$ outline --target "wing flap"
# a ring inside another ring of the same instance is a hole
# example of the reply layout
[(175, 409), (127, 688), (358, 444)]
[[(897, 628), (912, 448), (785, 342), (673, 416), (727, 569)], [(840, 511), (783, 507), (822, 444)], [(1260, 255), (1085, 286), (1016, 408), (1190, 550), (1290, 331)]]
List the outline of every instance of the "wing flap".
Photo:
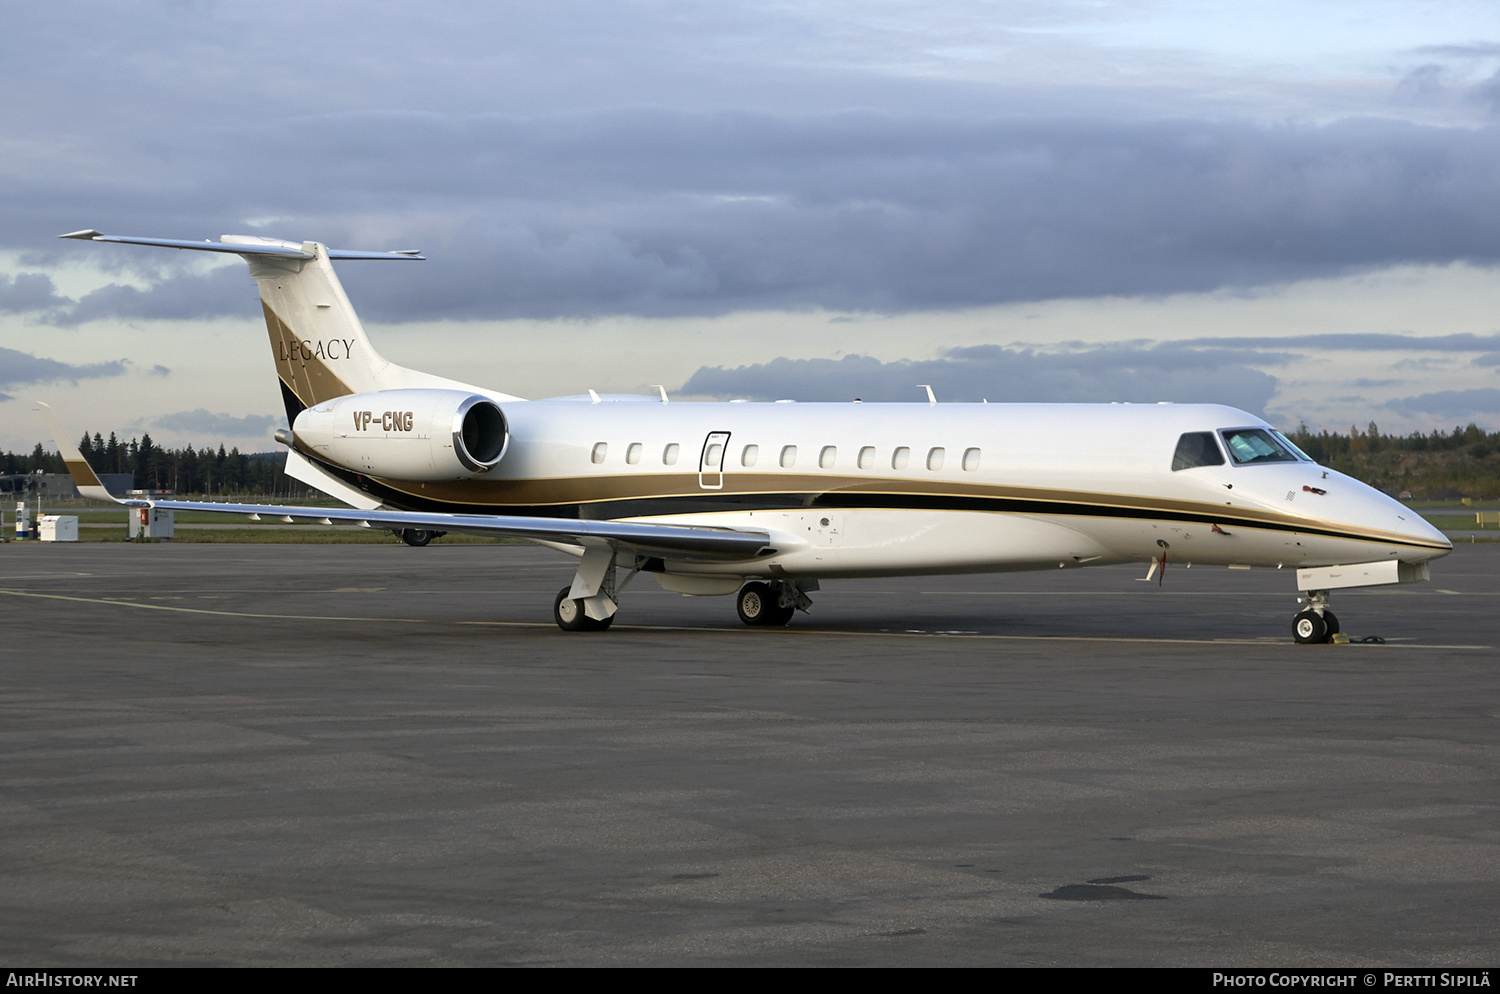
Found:
[(379, 529), (423, 529), (496, 537), (509, 537), (585, 546), (603, 541), (649, 553), (727, 559), (752, 558), (771, 545), (768, 532), (700, 526), (687, 526), (640, 522), (495, 515), (469, 515), (347, 508), (316, 508), (291, 506), (137, 499), (117, 502), (130, 506), (179, 511), (206, 512), (319, 523), (360, 525)]

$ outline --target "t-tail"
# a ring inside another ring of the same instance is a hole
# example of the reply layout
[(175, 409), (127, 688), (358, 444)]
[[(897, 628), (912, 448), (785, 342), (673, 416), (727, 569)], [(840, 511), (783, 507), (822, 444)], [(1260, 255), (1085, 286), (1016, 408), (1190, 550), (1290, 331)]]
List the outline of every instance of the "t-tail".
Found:
[(479, 389), (472, 386), (391, 363), (374, 350), (332, 266), (333, 260), (375, 260), (420, 261), (424, 257), (416, 250), (379, 252), (332, 249), (315, 242), (298, 243), (248, 235), (222, 235), (217, 242), (105, 235), (93, 230), (81, 230), (58, 237), (236, 254), (244, 258), (257, 283), (289, 425), (308, 407), (343, 396), (381, 390), (414, 388)]

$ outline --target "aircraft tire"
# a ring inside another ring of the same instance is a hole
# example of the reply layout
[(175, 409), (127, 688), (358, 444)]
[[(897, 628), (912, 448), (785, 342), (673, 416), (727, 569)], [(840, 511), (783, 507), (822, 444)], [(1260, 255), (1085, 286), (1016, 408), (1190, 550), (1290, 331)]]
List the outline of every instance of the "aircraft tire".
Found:
[(554, 620), (561, 630), (570, 632), (588, 630), (592, 621), (585, 613), (582, 601), (570, 598), (571, 584), (559, 591), (554, 603)]
[(428, 530), (418, 529), (405, 529), (398, 532), (399, 536), (404, 543), (413, 547), (423, 547), (429, 544), (437, 533)]
[(795, 606), (780, 607), (779, 605), (773, 605), (769, 610), (766, 624), (775, 627), (784, 627), (791, 621), (796, 612)]
[(739, 617), (745, 625), (756, 626), (770, 624), (773, 613), (778, 610), (775, 597), (767, 584), (752, 580), (741, 588), (736, 598), (736, 606)]
[(1329, 636), (1339, 634), (1341, 630), (1339, 621), (1333, 612), (1326, 610), (1323, 613), (1323, 618), (1326, 625)]
[(1311, 609), (1299, 613), (1294, 617), (1293, 628), (1294, 641), (1300, 644), (1315, 644), (1326, 643), (1330, 634), (1328, 625), (1323, 616)]

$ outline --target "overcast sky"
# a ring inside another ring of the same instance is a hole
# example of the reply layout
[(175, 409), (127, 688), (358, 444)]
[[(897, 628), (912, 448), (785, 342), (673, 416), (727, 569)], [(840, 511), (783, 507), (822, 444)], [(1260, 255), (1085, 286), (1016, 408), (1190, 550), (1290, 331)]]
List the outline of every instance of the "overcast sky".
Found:
[(222, 3), (181, 0), (165, 4), (71, 3), (12, 6), (0, 46), (0, 448), (30, 448), (42, 433), (29, 401), (48, 399), (75, 430), (150, 432), (160, 441), (265, 448), (283, 418), (253, 286), (239, 260), (55, 240), (70, 229), (194, 239), (249, 232), (360, 249), (424, 248), (425, 264), (343, 263), (340, 275), (379, 347), (395, 360), (526, 396), (645, 390), (660, 382), (681, 397), (922, 400), (921, 382), (948, 400), (1225, 400), (1284, 425), (1341, 428), (1374, 420), (1397, 431), (1500, 422), (1500, 29), (1492, 2), (854, 2)]

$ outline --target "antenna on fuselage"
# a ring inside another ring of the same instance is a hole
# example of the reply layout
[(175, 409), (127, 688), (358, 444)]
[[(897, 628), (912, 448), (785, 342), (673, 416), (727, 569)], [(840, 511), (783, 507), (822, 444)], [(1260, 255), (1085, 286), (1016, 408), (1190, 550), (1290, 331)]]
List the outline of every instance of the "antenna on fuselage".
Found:
[(937, 402), (932, 387), (926, 384), (920, 384), (919, 386), (925, 389), (929, 404), (930, 405), (936, 405)]
[(664, 404), (668, 403), (668, 397), (664, 385), (652, 385), (659, 389), (661, 401)]

